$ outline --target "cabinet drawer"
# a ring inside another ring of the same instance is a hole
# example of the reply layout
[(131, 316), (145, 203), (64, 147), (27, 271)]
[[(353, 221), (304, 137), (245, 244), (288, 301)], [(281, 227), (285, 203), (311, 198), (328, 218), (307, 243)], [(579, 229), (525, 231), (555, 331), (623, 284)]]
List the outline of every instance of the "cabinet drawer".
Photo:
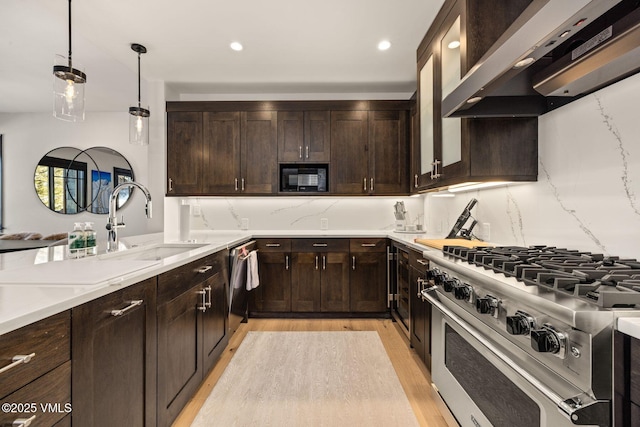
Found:
[(383, 238), (359, 238), (357, 239), (350, 239), (350, 252), (386, 252), (387, 246), (387, 240)]
[(349, 250), (350, 239), (330, 239), (294, 239), (292, 242), (292, 252), (348, 252)]
[(259, 252), (291, 252), (291, 239), (260, 239), (256, 241)]
[(217, 273), (224, 272), (226, 275), (227, 268), (228, 256), (224, 256), (227, 251), (221, 251), (190, 263), (176, 268), (158, 276), (158, 294), (157, 301), (159, 305), (169, 301), (183, 293), (195, 285), (208, 279)]
[(18, 418), (29, 418), (35, 415), (32, 426), (47, 427), (52, 426), (65, 417), (71, 410), (71, 361), (67, 361), (52, 371), (16, 391), (8, 396), (2, 399), (2, 404), (16, 404), (16, 411), (6, 412), (0, 412), (0, 425), (10, 425)]
[(70, 310), (66, 311), (39, 321), (3, 335), (0, 339), (0, 368), (11, 364), (14, 356), (36, 354), (29, 362), (20, 364), (0, 374), (0, 397), (6, 396), (68, 360), (70, 360)]
[(422, 253), (414, 250), (409, 250), (409, 264), (416, 269), (424, 273), (428, 267), (428, 260), (424, 259)]

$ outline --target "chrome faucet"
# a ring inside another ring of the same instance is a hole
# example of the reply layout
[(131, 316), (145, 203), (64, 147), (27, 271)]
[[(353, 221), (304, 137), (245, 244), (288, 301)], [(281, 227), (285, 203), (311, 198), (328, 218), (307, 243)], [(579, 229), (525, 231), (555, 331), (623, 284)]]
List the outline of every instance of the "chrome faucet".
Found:
[(109, 200), (109, 214), (108, 221), (106, 228), (108, 231), (107, 252), (117, 251), (118, 245), (117, 229), (126, 227), (125, 226), (124, 222), (118, 223), (116, 212), (118, 194), (122, 189), (130, 187), (137, 187), (142, 191), (146, 198), (145, 213), (147, 218), (151, 220), (152, 214), (152, 205), (151, 196), (149, 190), (141, 184), (132, 181), (119, 184), (114, 188)]

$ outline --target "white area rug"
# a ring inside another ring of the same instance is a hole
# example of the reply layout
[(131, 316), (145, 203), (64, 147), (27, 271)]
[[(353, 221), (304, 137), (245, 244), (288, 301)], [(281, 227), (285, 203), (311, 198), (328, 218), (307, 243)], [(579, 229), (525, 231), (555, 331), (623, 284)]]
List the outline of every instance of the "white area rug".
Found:
[(419, 425), (377, 332), (255, 332), (251, 331), (245, 338), (192, 424), (197, 427), (220, 426), (399, 426), (406, 427)]

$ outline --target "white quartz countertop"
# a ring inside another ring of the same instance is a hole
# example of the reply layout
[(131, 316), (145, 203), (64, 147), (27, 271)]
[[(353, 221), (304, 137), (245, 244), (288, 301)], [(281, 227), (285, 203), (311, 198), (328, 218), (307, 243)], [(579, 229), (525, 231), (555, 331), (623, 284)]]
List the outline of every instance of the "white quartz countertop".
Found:
[[(5, 279), (0, 285), (0, 335), (95, 299), (224, 249), (228, 249), (254, 238), (315, 238), (319, 237), (336, 238), (378, 237), (391, 239), (419, 251), (425, 251), (431, 249), (414, 242), (415, 237), (425, 237), (425, 234), (408, 234), (385, 230), (264, 230), (232, 231), (191, 231), (190, 242), (204, 245), (147, 265), (111, 280), (96, 281), (95, 277), (88, 277), (86, 286), (74, 271), (72, 285), (57, 277), (48, 284), (28, 283), (12, 283)], [(0, 254), (0, 275), (5, 272), (5, 277), (16, 276), (11, 270), (37, 269), (39, 271), (59, 271), (62, 264), (44, 268), (39, 264), (62, 262), (67, 266), (80, 269), (88, 267), (95, 256), (78, 260), (68, 260), (66, 256), (66, 246), (54, 246), (37, 249)], [(179, 243), (165, 240), (163, 232), (145, 235), (120, 238), (119, 251), (123, 252), (146, 246), (158, 244)], [(105, 252), (105, 247), (98, 245), (99, 254)]]
[(640, 340), (640, 318), (627, 318), (623, 317), (618, 319), (617, 324), (617, 330), (633, 337)]

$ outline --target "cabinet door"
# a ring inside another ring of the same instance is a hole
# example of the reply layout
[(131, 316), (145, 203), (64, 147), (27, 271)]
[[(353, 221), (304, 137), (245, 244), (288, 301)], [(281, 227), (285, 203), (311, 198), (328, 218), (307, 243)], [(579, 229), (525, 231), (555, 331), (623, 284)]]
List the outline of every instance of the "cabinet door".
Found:
[(349, 253), (339, 253), (329, 252), (319, 254), (321, 258), (321, 303), (320, 307), (322, 312), (348, 312), (350, 308), (349, 275)]
[(320, 282), (321, 277), (320, 270), (322, 253), (292, 253), (292, 260), (291, 289), (292, 296), (291, 307), (292, 312), (320, 312), (320, 306), (321, 287)]
[(203, 375), (202, 354), (202, 317), (199, 313), (198, 307), (202, 305), (200, 291), (203, 287), (199, 283), (166, 303), (159, 306), (157, 314), (158, 328), (158, 426), (169, 426), (199, 386)]
[(242, 192), (250, 194), (277, 194), (278, 165), (277, 160), (277, 113), (272, 111), (259, 111), (257, 112), (242, 112), (241, 117), (241, 179), (240, 188)]
[(241, 153), (240, 146), (240, 112), (205, 112), (203, 118), (204, 148), (204, 174), (205, 178), (204, 187), (204, 192), (209, 195), (222, 194), (234, 194), (240, 191), (240, 157)]
[(342, 194), (366, 194), (369, 188), (368, 159), (368, 111), (332, 111), (331, 116), (331, 180), (330, 185), (332, 192)]
[(291, 254), (287, 252), (259, 252), (259, 264), (260, 286), (252, 291), (253, 295), (253, 304), (256, 311), (263, 312), (290, 312), (292, 307), (291, 304)]
[(425, 360), (426, 349), (425, 340), (427, 336), (425, 328), (426, 327), (425, 318), (425, 307), (426, 303), (422, 301), (422, 299), (418, 297), (418, 278), (422, 277), (419, 271), (412, 267), (410, 267), (410, 280), (409, 284), (410, 290), (410, 338), (411, 344), (418, 354), (421, 360)]
[(376, 252), (364, 253), (355, 253), (351, 252), (351, 259), (350, 284), (350, 311), (362, 313), (373, 312), (384, 312), (387, 308), (387, 257), (386, 253)]
[(435, 62), (434, 55), (431, 54), (421, 68), (419, 73), (418, 110), (418, 133), (419, 149), (416, 154), (418, 154), (418, 178), (414, 177), (414, 184), (421, 188), (434, 185), (434, 168), (436, 140), (434, 91), (435, 77)]
[(369, 135), (368, 139), (369, 157), (369, 192), (376, 194), (408, 194), (408, 158), (407, 111), (370, 111), (369, 116)]
[(72, 309), (72, 383), (73, 425), (100, 426), (130, 425), (143, 426), (156, 426), (156, 279), (152, 278)]
[(279, 111), (277, 114), (278, 126), (277, 124), (278, 146), (278, 158), (280, 162), (301, 162), (305, 160), (304, 121), (304, 113), (301, 111)]
[(330, 161), (330, 111), (311, 111), (304, 113), (304, 146), (303, 155), (304, 161), (311, 162), (320, 162), (322, 163)]
[(227, 273), (226, 269), (217, 272), (212, 276), (203, 284), (205, 292), (206, 304), (206, 311), (202, 312), (203, 352), (203, 363), (204, 375), (212, 368), (222, 353), (228, 342), (227, 331), (228, 303), (227, 293), (228, 281), (226, 277)]
[(203, 165), (202, 160), (204, 147), (203, 142), (203, 113), (197, 112), (169, 112), (167, 116), (167, 174), (168, 180), (167, 195), (195, 195), (202, 194), (203, 188)]

